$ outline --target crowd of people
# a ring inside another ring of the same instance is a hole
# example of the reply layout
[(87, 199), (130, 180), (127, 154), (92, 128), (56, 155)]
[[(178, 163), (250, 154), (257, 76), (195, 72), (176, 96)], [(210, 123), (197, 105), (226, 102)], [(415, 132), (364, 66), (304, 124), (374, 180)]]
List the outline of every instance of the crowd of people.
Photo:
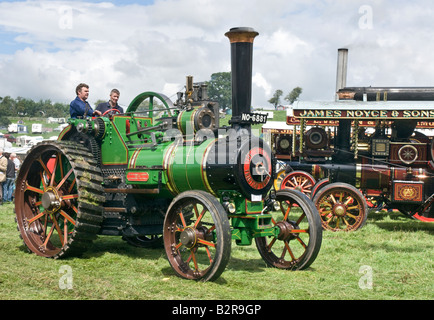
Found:
[(15, 182), (16, 174), (20, 167), (21, 163), (16, 154), (6, 152), (0, 147), (0, 205), (6, 202), (11, 202), (14, 200)]

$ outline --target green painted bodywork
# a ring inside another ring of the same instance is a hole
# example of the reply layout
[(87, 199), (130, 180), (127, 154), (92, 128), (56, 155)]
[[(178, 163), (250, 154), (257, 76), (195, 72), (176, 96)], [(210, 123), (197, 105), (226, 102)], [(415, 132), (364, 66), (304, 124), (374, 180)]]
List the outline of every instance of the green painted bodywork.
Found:
[[(154, 99), (158, 98), (164, 105), (164, 115), (170, 115), (174, 118), (180, 119), (183, 127), (181, 131), (190, 131), (195, 126), (187, 123), (194, 117), (194, 110), (183, 110), (181, 116), (165, 96), (149, 92), (145, 92), (134, 99), (128, 108), (126, 114), (116, 114), (110, 117), (104, 117), (88, 119), (69, 119), (69, 126), (62, 131), (58, 139), (61, 140), (68, 136), (74, 128), (86, 128), (80, 132), (96, 136), (95, 132), (99, 130), (99, 141), (101, 149), (101, 165), (105, 168), (124, 168), (126, 172), (125, 183), (137, 189), (146, 189), (153, 190), (145, 197), (162, 198), (173, 198), (182, 192), (189, 190), (202, 190), (210, 193), (219, 198), (222, 204), (230, 202), (234, 204), (236, 209), (234, 213), (228, 215), (232, 223), (232, 237), (238, 245), (250, 245), (255, 237), (274, 236), (279, 232), (277, 227), (273, 226), (270, 214), (262, 214), (264, 207), (264, 199), (254, 202), (249, 201), (237, 191), (229, 190), (214, 190), (207, 180), (207, 175), (205, 163), (209, 150), (214, 147), (217, 139), (207, 139), (201, 142), (186, 139), (185, 134), (181, 140), (168, 136), (167, 130), (159, 129), (162, 121), (154, 122)], [(147, 112), (139, 111), (139, 106), (144, 100), (150, 98), (150, 102), (147, 106)]]

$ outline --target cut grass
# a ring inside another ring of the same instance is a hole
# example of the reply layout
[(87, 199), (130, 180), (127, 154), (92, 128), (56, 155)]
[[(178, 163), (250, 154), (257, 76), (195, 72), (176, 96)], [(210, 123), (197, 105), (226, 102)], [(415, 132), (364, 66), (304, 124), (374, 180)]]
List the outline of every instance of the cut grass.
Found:
[[(119, 237), (100, 236), (82, 257), (57, 260), (43, 258), (27, 253), (16, 228), (12, 204), (0, 205), (0, 299), (5, 300), (168, 300), (352, 300), (432, 300), (434, 291), (433, 270), (433, 243), (434, 225), (406, 218), (398, 213), (370, 213), (366, 226), (356, 232), (346, 233), (324, 232), (322, 246), (318, 257), (308, 270), (293, 272), (266, 267), (255, 246), (237, 247), (233, 241), (231, 258), (225, 271), (217, 281), (204, 283), (184, 280), (175, 276), (166, 258), (164, 249), (142, 249), (131, 246)], [(69, 266), (72, 274), (72, 289), (62, 289), (67, 273), (61, 272), (64, 265)], [(368, 275), (372, 281), (372, 287), (366, 280)], [(363, 273), (368, 268), (373, 274)]]

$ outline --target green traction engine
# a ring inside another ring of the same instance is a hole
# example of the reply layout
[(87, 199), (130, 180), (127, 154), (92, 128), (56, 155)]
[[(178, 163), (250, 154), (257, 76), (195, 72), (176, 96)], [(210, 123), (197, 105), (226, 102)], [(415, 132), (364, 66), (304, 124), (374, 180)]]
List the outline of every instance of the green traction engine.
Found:
[(285, 190), (276, 192), (272, 189), (275, 173), (275, 161), (268, 145), (261, 139), (251, 134), (251, 119), (265, 120), (250, 112), (253, 40), (257, 33), (249, 28), (234, 28), (225, 34), (231, 41), (233, 114), (229, 127), (219, 127), (219, 104), (209, 101), (205, 85), (194, 85), (191, 77), (187, 77), (186, 89), (173, 104), (165, 95), (145, 91), (132, 101), (124, 114), (109, 112), (101, 117), (82, 119), (69, 119), (69, 124), (59, 136), (57, 141), (45, 141), (33, 147), (28, 153), (17, 178), (15, 207), (18, 229), (27, 248), (39, 256), (56, 258), (83, 253), (98, 235), (120, 236), (131, 245), (147, 248), (164, 247), (169, 262), (176, 274), (186, 279), (215, 280), (222, 274), (230, 259), (232, 239), (238, 246), (250, 245), (254, 241), (261, 256), (269, 266), (293, 270), (307, 268), (315, 259), (321, 247), (322, 230), (318, 213), (309, 199), (299, 191)]

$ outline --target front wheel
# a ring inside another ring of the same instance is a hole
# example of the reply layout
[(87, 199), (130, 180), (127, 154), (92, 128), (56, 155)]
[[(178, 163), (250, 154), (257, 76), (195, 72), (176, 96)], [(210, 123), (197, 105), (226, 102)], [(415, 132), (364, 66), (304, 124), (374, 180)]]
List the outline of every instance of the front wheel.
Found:
[(231, 233), (229, 221), (223, 207), (217, 199), (208, 193), (201, 191), (186, 191), (177, 196), (169, 206), (164, 223), (163, 236), (165, 249), (169, 262), (171, 266), (178, 276), (186, 279), (208, 281), (212, 281), (217, 279), (225, 269), (230, 257), (231, 251)]
[(269, 266), (282, 269), (299, 270), (305, 269), (313, 263), (319, 252), (322, 241), (322, 230), (321, 223), (318, 212), (310, 199), (305, 195), (299, 191), (288, 189), (277, 191), (273, 206), (274, 211), (271, 211), (272, 217), (272, 222), (277, 231), (275, 236), (261, 237), (255, 239), (257, 248), (261, 256)]
[(353, 231), (363, 227), (367, 219), (368, 213), (367, 204), (363, 195), (358, 189), (351, 185), (344, 183), (337, 182), (325, 186), (316, 192), (313, 201), (317, 208), (321, 218), (323, 228), (332, 231)]

